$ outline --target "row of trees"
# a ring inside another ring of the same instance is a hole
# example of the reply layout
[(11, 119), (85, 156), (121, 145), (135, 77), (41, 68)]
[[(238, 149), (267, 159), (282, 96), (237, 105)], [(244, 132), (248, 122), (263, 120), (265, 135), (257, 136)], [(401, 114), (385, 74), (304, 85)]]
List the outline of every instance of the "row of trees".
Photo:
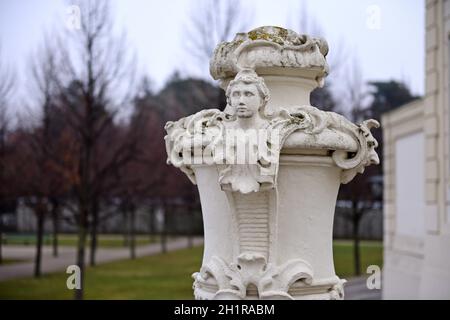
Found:
[[(33, 56), (28, 76), (32, 90), (26, 98), (28, 115), (21, 117), (18, 125), (12, 126), (12, 118), (6, 114), (7, 107), (14, 82), (3, 73), (0, 77), (1, 134), (0, 139), (0, 187), (2, 212), (8, 211), (8, 204), (16, 205), (19, 198), (35, 213), (37, 224), (37, 234), (35, 276), (41, 275), (42, 246), (45, 220), (51, 218), (53, 222), (54, 238), (54, 253), (57, 254), (58, 221), (63, 219), (75, 225), (78, 232), (77, 263), (80, 267), (82, 279), (85, 273), (85, 251), (87, 240), (90, 235), (90, 263), (94, 266), (98, 231), (103, 221), (116, 214), (124, 214), (133, 226), (137, 207), (146, 206), (152, 215), (156, 204), (165, 207), (164, 213), (170, 211), (172, 199), (181, 198), (187, 204), (190, 211), (198, 209), (197, 191), (177, 170), (166, 165), (166, 155), (164, 145), (164, 125), (166, 121), (177, 119), (214, 102), (221, 96), (219, 89), (202, 80), (183, 80), (175, 75), (158, 95), (152, 91), (147, 78), (135, 82), (134, 62), (136, 57), (130, 55), (124, 37), (116, 37), (111, 31), (113, 26), (108, 1), (82, 1), (79, 6), (81, 10), (81, 29), (71, 32), (63, 43), (53, 35), (46, 38), (42, 46)], [(133, 233), (130, 238), (131, 256), (135, 256)], [(76, 290), (75, 299), (83, 298), (83, 289)], [(123, 113), (129, 115), (123, 121)]]

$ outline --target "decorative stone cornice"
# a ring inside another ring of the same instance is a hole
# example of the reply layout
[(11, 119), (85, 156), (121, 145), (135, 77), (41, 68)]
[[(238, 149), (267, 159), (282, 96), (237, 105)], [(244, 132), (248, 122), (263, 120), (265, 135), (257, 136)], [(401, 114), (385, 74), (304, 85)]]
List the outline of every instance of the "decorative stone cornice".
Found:
[(276, 73), (276, 68), (281, 69), (279, 72), (283, 74), (290, 72), (297, 75), (303, 74), (307, 78), (316, 80), (318, 85), (322, 86), (325, 78), (328, 73), (328, 66), (325, 58), (328, 52), (328, 44), (324, 39), (318, 38), (312, 38), (306, 34), (300, 35), (293, 31), (278, 27), (267, 26), (257, 28), (247, 33), (238, 33), (232, 42), (222, 42), (216, 48), (210, 63), (210, 72), (214, 79), (220, 79), (233, 78), (240, 70), (249, 68), (255, 70), (261, 75), (265, 74), (265, 69), (270, 69), (271, 74)]

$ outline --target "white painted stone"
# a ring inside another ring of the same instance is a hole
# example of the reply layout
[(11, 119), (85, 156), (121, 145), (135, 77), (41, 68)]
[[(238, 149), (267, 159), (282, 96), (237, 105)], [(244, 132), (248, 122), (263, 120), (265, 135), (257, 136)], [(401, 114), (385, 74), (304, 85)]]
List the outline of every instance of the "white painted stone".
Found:
[(450, 235), (442, 234), (437, 235), (435, 234), (430, 234), (426, 237), (424, 253), (425, 252), (422, 277), (420, 284), (421, 285), (419, 298), (424, 299), (449, 299), (450, 295), (450, 252), (449, 248), (450, 240)]
[(227, 97), (227, 106), (223, 112), (216, 109), (208, 109), (166, 125), (167, 135), (165, 139), (169, 163), (181, 169), (198, 186), (202, 207), (205, 235), (205, 247), (201, 271), (193, 274), (195, 299), (343, 299), (343, 282), (335, 275), (332, 247), (332, 230), (335, 204), (340, 183), (350, 182), (357, 173), (362, 173), (365, 167), (380, 162), (374, 150), (378, 145), (369, 130), (379, 125), (375, 120), (368, 120), (357, 126), (336, 113), (322, 111), (309, 105), (309, 93), (317, 86), (322, 84), (328, 70), (325, 57), (329, 48), (325, 40), (316, 39), (277, 27), (262, 27), (245, 34), (238, 34), (232, 42), (218, 44), (210, 64), (212, 77), (220, 80)]

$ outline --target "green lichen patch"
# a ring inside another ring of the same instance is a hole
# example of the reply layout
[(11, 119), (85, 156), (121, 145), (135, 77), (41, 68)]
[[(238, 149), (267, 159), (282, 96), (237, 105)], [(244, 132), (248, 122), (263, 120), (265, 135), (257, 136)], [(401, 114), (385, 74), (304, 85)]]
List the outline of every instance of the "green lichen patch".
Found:
[(274, 42), (278, 44), (283, 45), (287, 42), (288, 38), (288, 30), (280, 27), (261, 27), (256, 29), (255, 29), (247, 33), (249, 39), (254, 40), (264, 40)]

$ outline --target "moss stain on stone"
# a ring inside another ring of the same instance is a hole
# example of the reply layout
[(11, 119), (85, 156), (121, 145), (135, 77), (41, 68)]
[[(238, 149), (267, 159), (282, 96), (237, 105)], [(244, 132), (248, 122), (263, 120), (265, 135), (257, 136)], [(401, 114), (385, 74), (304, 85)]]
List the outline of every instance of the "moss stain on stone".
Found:
[(264, 40), (274, 42), (283, 45), (287, 39), (288, 35), (288, 30), (280, 27), (272, 27), (271, 31), (269, 32), (264, 28), (258, 28), (251, 31), (247, 33), (248, 37), (249, 38), (254, 41), (255, 40)]

